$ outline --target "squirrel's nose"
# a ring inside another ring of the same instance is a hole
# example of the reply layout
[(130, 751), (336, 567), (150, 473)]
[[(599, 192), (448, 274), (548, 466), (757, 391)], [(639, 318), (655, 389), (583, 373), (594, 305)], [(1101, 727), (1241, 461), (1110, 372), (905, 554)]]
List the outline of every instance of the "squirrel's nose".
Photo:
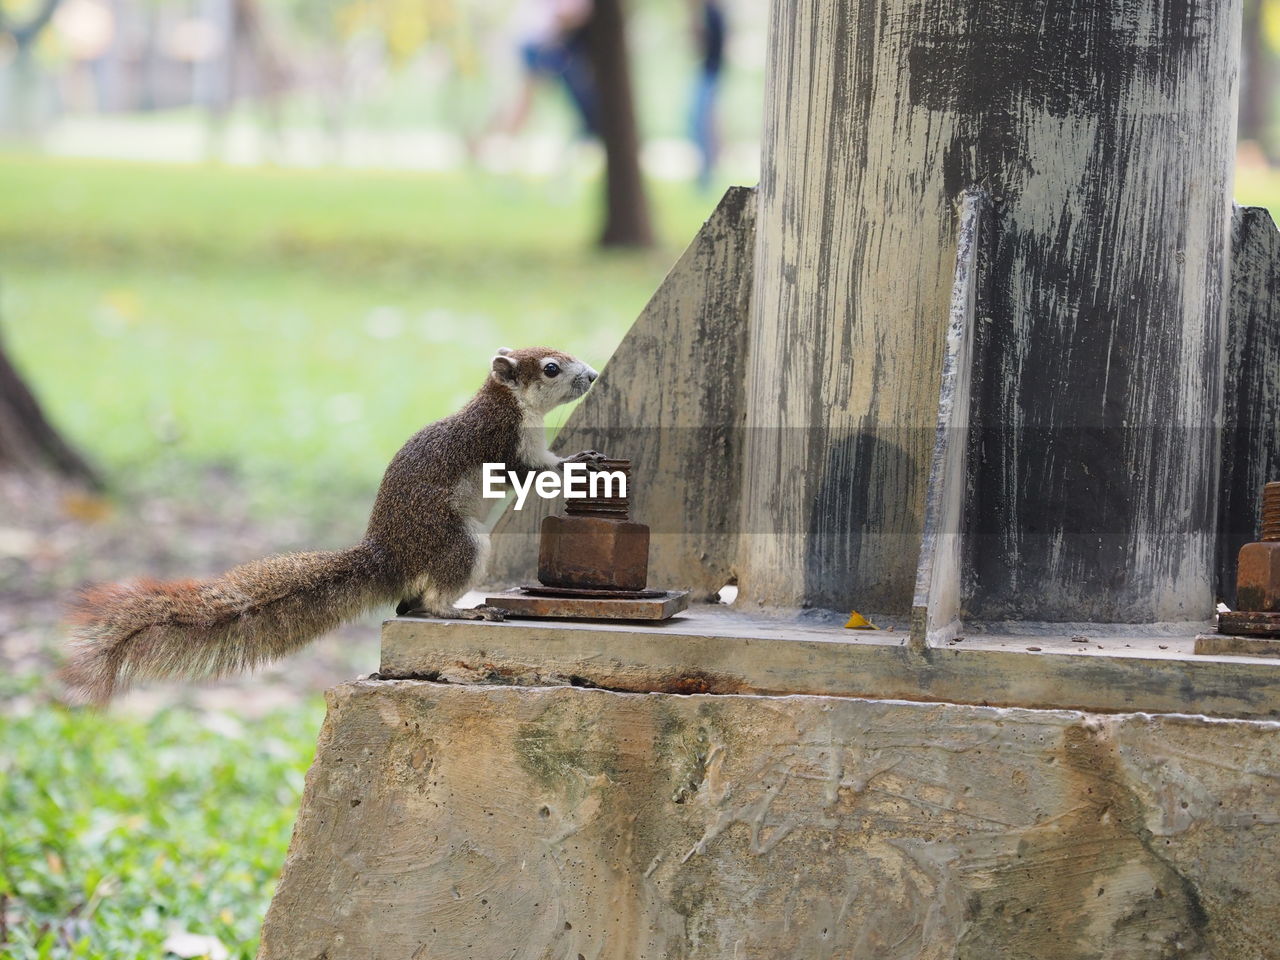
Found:
[(588, 381), (594, 383), (598, 376), (598, 373), (593, 369), (588, 368), (587, 377)]

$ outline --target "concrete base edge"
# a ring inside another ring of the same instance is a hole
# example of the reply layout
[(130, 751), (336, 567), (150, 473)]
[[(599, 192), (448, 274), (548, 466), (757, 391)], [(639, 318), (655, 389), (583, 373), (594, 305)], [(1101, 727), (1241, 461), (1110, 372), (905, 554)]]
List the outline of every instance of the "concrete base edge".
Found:
[(587, 689), (462, 686), (416, 681), (361, 681), (334, 688), (284, 873), (263, 930), (260, 958), (596, 958), (859, 957), (1280, 957), (1280, 723), (816, 697), (634, 695)]

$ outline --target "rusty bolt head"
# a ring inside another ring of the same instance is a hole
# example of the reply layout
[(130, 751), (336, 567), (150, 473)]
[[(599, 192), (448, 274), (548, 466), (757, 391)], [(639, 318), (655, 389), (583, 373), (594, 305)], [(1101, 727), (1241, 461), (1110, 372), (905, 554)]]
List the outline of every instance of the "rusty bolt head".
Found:
[(544, 585), (553, 587), (629, 590), (643, 590), (647, 583), (649, 528), (643, 524), (601, 517), (587, 516), (553, 516), (544, 518), (541, 529), (538, 579)]
[(1266, 541), (1247, 544), (1240, 550), (1237, 581), (1237, 609), (1242, 611), (1265, 612), (1280, 612), (1280, 541)]
[(1280, 482), (1273, 482), (1265, 485), (1263, 492), (1261, 528), (1260, 540), (1264, 542), (1275, 542), (1280, 541)]

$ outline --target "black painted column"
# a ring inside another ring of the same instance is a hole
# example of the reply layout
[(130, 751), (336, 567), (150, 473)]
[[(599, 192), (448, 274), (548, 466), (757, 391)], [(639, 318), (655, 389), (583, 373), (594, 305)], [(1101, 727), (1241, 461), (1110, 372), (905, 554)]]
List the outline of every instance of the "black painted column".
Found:
[(973, 463), (968, 614), (988, 618), (1127, 621), (1195, 619), (1212, 611), (1214, 521), (1222, 382), (1224, 305), (1239, 36), (1239, 0), (1065, 0), (1047, 3), (901, 0), (775, 0), (766, 108), (747, 419), (749, 432), (741, 573), (744, 598), (767, 604), (904, 611), (910, 601), (954, 247), (954, 200), (969, 183), (987, 188), (997, 205), (996, 244), (988, 253), (992, 308), (979, 324), (985, 358), (975, 390), (982, 417)]

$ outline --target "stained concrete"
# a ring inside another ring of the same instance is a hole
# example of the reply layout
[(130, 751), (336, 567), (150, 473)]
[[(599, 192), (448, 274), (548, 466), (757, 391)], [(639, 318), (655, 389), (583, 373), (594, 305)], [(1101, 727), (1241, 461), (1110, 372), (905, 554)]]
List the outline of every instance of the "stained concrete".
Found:
[(514, 958), (946, 958), (1280, 957), (1280, 724), (1164, 715), (1114, 715), (814, 697), (632, 695), (585, 689), (464, 686), (415, 681), (362, 681), (334, 688), (286, 867), (263, 931), (261, 958)]

